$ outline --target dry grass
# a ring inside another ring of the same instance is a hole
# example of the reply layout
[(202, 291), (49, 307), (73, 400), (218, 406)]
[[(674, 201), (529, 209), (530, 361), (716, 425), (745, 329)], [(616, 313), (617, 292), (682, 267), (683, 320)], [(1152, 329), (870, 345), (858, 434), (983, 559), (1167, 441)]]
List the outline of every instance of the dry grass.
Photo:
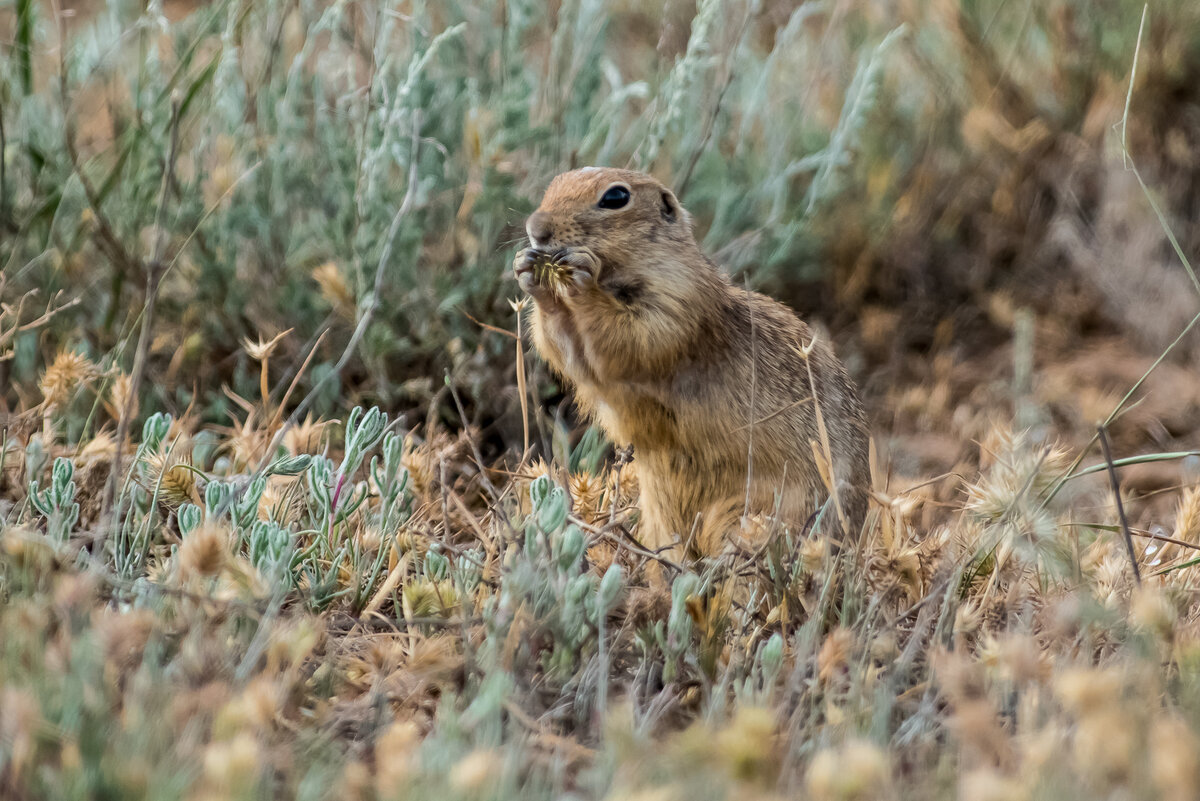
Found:
[[(731, 549), (708, 562), (665, 566), (637, 545), (635, 463), (574, 472), (540, 462), (511, 475), (490, 464), (481, 473), (469, 437), (438, 428), (398, 432), (379, 412), (356, 410), (340, 425), (307, 424), (260, 474), (253, 473), (282, 421), (207, 431), (193, 419), (152, 418), (127, 452), (131, 462), (123, 488), (124, 526), (97, 552), (94, 510), (116, 443), (64, 446), (44, 426), (5, 447), (6, 520), (0, 568), (5, 596), (0, 779), (12, 797), (37, 796), (52, 784), (136, 796), (255, 797), (265, 792), (373, 798), (643, 797), (789, 797), (802, 792), (816, 799), (1114, 797), (1190, 798), (1200, 790), (1200, 742), (1193, 727), (1200, 634), (1196, 570), (1184, 567), (1200, 550), (1195, 486), (1182, 491), (1168, 540), (1139, 540), (1143, 585), (1136, 586), (1111, 508), (1085, 510), (1080, 498), (1103, 499), (1103, 489), (1049, 497), (1072, 454), (998, 427), (980, 446), (979, 468), (965, 480), (946, 478), (959, 502), (936, 503), (937, 480), (900, 491), (880, 477), (864, 547), (835, 556), (823, 531), (781, 533), (759, 553)], [(94, 375), (94, 364), (72, 359), (72, 374)], [(246, 420), (266, 420), (265, 408), (251, 403)], [(45, 373), (66, 374), (60, 358)]]

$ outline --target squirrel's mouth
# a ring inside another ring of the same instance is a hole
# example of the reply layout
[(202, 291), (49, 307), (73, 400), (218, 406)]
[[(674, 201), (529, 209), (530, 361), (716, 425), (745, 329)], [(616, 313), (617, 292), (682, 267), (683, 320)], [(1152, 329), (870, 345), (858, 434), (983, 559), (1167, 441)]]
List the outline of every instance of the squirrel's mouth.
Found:
[(563, 275), (568, 276), (580, 271), (586, 272), (593, 277), (598, 277), (602, 262), (588, 247), (568, 247), (554, 248), (527, 248), (515, 268), (517, 274), (531, 273), (540, 284), (545, 276)]

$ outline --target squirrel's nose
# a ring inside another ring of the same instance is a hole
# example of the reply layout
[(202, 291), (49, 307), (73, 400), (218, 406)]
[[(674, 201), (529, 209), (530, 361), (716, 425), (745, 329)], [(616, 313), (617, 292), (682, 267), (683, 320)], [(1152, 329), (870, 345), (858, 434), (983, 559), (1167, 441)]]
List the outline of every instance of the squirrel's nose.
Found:
[(552, 236), (552, 232), (551, 216), (547, 212), (541, 211), (537, 211), (529, 217), (526, 228), (531, 244), (536, 247), (544, 245)]

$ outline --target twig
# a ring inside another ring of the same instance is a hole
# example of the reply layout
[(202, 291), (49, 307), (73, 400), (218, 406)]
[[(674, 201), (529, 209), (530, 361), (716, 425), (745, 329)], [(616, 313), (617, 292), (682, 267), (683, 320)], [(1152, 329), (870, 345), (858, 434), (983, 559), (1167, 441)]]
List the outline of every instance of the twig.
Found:
[(65, 17), (58, 12), (59, 36), (59, 63), (60, 99), (62, 104), (64, 143), (73, 172), (79, 181), (96, 225), (96, 242), (98, 247), (118, 269), (134, 274), (139, 271), (140, 263), (122, 244), (102, 207), (101, 199), (83, 169), (75, 142), (75, 131), (70, 111), (70, 96), (67, 85), (66, 42), (67, 38)]
[[(1113, 422), (1130, 398), (1138, 391), (1153, 372), (1185, 337), (1200, 321), (1200, 313), (1198, 313), (1147, 369), (1116, 405), (1103, 424), (1105, 428)], [(1083, 461), (1091, 447), (1097, 440), (1097, 435), (1093, 435), (1092, 439), (1084, 447), (1051, 488), (1042, 503), (1041, 508), (1045, 507), (1065, 485), (1068, 480), (1080, 476), (1075, 471)]]
[(748, 10), (744, 15), (736, 37), (725, 56), (720, 87), (715, 100), (707, 110), (700, 139), (693, 148), (683, 171), (676, 182), (676, 194), (681, 197), (685, 194), (699, 160), (707, 147), (712, 135), (716, 121), (720, 114), (724, 100), (732, 82), (735, 72), (733, 67), (734, 55), (744, 38), (753, 14)]
[(6, 162), (3, 155), (6, 150), (6, 135), (4, 121), (4, 107), (0, 104), (0, 227), (9, 228), (7, 201), (6, 166)]
[(446, 371), (445, 376), (446, 383), (460, 417), (474, 456), (478, 468), (481, 481), (494, 503), (498, 500), (500, 494), (487, 476), (483, 458), (475, 437), (469, 435), (470, 425), (465, 413), (466, 412), (451, 378), (449, 371)]
[(458, 311), (482, 329), (493, 333), (497, 333), (519, 341), (521, 338), (519, 334), (499, 327), (490, 325), (479, 320), (466, 311), (465, 309), (459, 308)]
[(778, 416), (807, 403), (812, 402), (812, 397), (800, 399), (780, 408), (764, 417), (733, 429), (733, 432), (739, 432), (770, 421)]
[[(1165, 543), (1191, 550), (1200, 550), (1200, 544), (1192, 543), (1176, 538), (1133, 527), (1128, 530), (1132, 535)], [(1118, 527), (1092, 523), (1078, 522), (1065, 522), (1062, 526), (1089, 528), (1105, 531), (1117, 531)]]
[[(165, 271), (163, 261), (167, 240), (165, 221), (167, 196), (172, 183), (178, 149), (180, 98), (176, 93), (172, 98), (169, 151), (164, 167), (154, 227), (153, 249), (149, 262), (145, 264), (146, 280), (146, 293), (138, 342), (130, 375), (130, 388), (118, 422), (115, 440), (117, 444), (109, 477), (105, 487), (100, 516), (101, 524), (96, 548), (101, 551), (109, 535), (111, 526), (119, 516), (120, 499), (115, 499), (117, 483), (121, 480), (124, 448), (146, 368), (152, 333), (159, 284)], [(118, 508), (113, 510), (114, 499)]]
[(308, 410), (326, 384), (340, 376), (342, 371), (353, 355), (379, 308), (384, 276), (401, 223), (409, 214), (415, 202), (418, 172), (421, 121), (420, 110), (414, 110), (413, 115), (409, 171), (406, 191), (400, 206), (392, 219), (376, 269), (371, 300), (361, 315), (348, 343), (332, 370), (318, 381), (274, 435), (255, 472), (256, 476), (264, 471), (284, 436)]
[[(751, 353), (748, 421), (747, 450), (747, 470), (744, 499), (743, 518), (748, 517), (751, 497), (754, 449), (753, 445), (754, 431), (754, 423), (756, 416), (757, 370), (757, 331), (754, 310), (754, 304), (747, 302), (746, 307), (749, 313), (750, 331), (750, 347)], [(749, 290), (748, 286), (744, 291), (748, 296)]]
[[(0, 323), (8, 316), (12, 315), (12, 327), (6, 331), (0, 331), (0, 360), (3, 360), (2, 350), (16, 334), (37, 328), (47, 323), (56, 315), (81, 303), (81, 298), (77, 297), (58, 306), (54, 305), (61, 295), (61, 291), (55, 294), (47, 304), (45, 312), (39, 317), (26, 323), (20, 321), (26, 299), (36, 294), (36, 290), (31, 290), (22, 296), (15, 310), (6, 304), (0, 304)], [(4, 276), (0, 275), (0, 294), (2, 294), (5, 284)]]
[(512, 304), (515, 312), (517, 321), (516, 352), (516, 378), (522, 416), (523, 447), (521, 459), (518, 469), (522, 468), (530, 451), (530, 434), (527, 377), (524, 356), (523, 327), (522, 323), (523, 319), (522, 314), (524, 304), (523, 299)]
[(857, 533), (850, 530), (847, 517), (841, 500), (830, 441), (821, 409), (810, 356), (817, 344), (817, 337), (814, 333), (812, 341), (806, 346), (801, 343), (797, 351), (803, 356), (805, 362), (820, 442), (829, 471), (830, 491), (836, 513), (846, 537), (850, 537)]
[(1120, 494), (1119, 484), (1112, 458), (1109, 442), (1105, 426), (1101, 423), (1097, 430), (1098, 436), (1107, 466), (1109, 476), (1113, 491), (1119, 518), (1136, 584), (1141, 585), (1141, 577), (1133, 545), (1132, 537)]

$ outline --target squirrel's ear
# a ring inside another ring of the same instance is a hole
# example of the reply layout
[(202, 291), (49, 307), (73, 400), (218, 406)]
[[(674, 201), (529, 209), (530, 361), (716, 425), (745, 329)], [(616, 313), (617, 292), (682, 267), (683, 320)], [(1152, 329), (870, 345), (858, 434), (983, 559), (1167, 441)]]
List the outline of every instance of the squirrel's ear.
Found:
[(669, 222), (674, 222), (683, 216), (683, 211), (678, 201), (674, 195), (670, 190), (663, 189), (661, 193), (661, 213), (664, 219)]

